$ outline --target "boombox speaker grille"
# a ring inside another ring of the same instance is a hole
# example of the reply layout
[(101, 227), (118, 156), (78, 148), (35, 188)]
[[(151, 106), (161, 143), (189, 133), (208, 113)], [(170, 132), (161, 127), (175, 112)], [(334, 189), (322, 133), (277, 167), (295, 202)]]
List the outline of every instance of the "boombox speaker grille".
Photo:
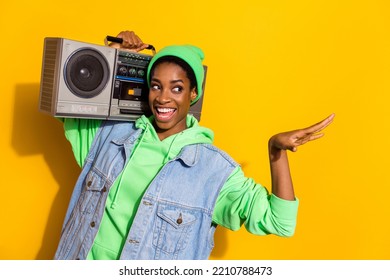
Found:
[(93, 49), (85, 48), (84, 49), (80, 49), (71, 55), (68, 60), (64, 69), (64, 75), (65, 81), (69, 89), (77, 96), (85, 98), (91, 98), (96, 96), (102, 92), (110, 78), (110, 71), (108, 63), (104, 56), (99, 52)]
[(57, 40), (48, 40), (45, 44), (45, 49), (42, 71), (41, 93), (40, 98), (40, 108), (42, 111), (51, 112), (52, 107), (53, 99), (54, 88), (57, 81), (55, 80), (56, 74), (56, 60), (59, 41)]

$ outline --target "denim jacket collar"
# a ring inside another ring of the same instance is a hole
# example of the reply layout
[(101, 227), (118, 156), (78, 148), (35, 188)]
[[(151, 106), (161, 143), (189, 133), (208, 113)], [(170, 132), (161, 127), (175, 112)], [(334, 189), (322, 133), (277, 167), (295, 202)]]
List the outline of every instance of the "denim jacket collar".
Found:
[(199, 159), (199, 145), (195, 145), (195, 148), (193, 149), (188, 148), (192, 145), (185, 147), (178, 156), (178, 158), (182, 160), (184, 164), (185, 164), (189, 167), (193, 166), (197, 164)]

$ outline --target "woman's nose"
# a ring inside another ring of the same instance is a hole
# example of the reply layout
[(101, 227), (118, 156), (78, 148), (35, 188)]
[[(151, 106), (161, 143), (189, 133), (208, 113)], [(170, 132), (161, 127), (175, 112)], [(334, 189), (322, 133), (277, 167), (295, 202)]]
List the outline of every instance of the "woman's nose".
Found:
[(160, 94), (157, 97), (157, 101), (162, 104), (164, 104), (170, 101), (170, 95), (168, 90), (164, 89), (165, 90), (161, 90)]

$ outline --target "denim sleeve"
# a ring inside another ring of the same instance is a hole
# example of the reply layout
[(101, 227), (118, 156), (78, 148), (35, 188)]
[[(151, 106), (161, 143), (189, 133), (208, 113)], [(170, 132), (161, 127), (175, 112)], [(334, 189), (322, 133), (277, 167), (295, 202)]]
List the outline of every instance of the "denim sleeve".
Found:
[(82, 167), (85, 160), (87, 156), (93, 141), (94, 137), (100, 126), (102, 121), (93, 119), (82, 119), (66, 118), (61, 120), (63, 123), (65, 132), (65, 136), (70, 143), (71, 144), (75, 159), (79, 166)]
[(298, 207), (299, 202), (298, 199), (291, 201), (285, 200), (269, 193), (267, 189), (250, 178), (245, 177), (241, 168), (237, 167), (230, 176), (221, 190), (216, 203), (213, 215), (213, 221), (218, 224), (232, 230), (238, 230), (244, 224), (245, 228), (251, 233), (258, 235), (274, 234), (280, 236), (292, 236), (295, 231)]

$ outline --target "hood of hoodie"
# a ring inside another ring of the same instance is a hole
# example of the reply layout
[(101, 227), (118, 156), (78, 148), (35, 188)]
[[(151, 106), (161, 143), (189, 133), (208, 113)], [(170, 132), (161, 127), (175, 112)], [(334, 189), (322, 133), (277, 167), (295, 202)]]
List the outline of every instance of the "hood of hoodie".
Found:
[(141, 116), (136, 122), (136, 127), (140, 129), (145, 130), (138, 145), (142, 145), (142, 142), (147, 143), (154, 143), (158, 144), (158, 146), (166, 144), (166, 156), (164, 162), (168, 161), (179, 154), (182, 148), (188, 145), (195, 144), (211, 144), (214, 139), (214, 135), (213, 131), (205, 127), (200, 126), (196, 118), (191, 115), (187, 115), (187, 129), (186, 129), (179, 133), (172, 135), (161, 141), (158, 136), (156, 131), (152, 124), (153, 122), (154, 116), (150, 116), (149, 118), (145, 116)]

